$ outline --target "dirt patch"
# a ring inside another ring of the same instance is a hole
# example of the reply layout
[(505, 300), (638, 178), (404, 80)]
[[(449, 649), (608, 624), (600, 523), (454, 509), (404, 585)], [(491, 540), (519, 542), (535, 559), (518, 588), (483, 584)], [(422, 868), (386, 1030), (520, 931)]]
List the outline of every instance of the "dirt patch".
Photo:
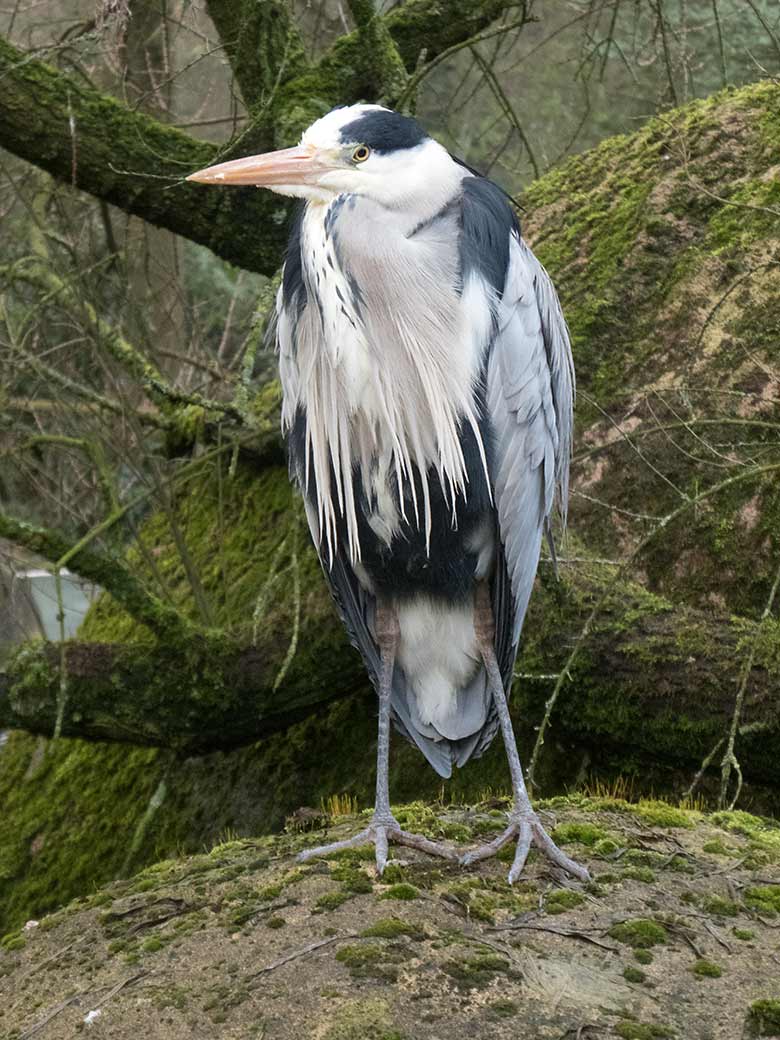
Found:
[[(482, 1036), (499, 1038), (632, 1037), (737, 1040), (780, 998), (777, 963), (780, 910), (780, 826), (738, 813), (707, 816), (654, 803), (632, 806), (614, 800), (558, 799), (546, 805), (547, 821), (569, 852), (588, 864), (594, 880), (584, 887), (550, 871), (549, 864), (533, 855), (524, 877), (513, 889), (506, 883), (506, 863), (494, 861), (469, 869), (404, 854), (380, 882), (362, 851), (299, 866), (293, 852), (321, 838), (315, 833), (231, 842), (201, 856), (159, 864), (127, 882), (117, 883), (5, 939), (0, 954), (0, 1032), (9, 1039), (37, 1035), (54, 1040), (82, 1031), (119, 1040), (235, 1037), (274, 1040), (464, 1040)], [(490, 837), (503, 823), (497, 808), (432, 810), (413, 805), (405, 810), (410, 824), (464, 846)], [(349, 834), (360, 822), (351, 817), (330, 828), (329, 836)]]

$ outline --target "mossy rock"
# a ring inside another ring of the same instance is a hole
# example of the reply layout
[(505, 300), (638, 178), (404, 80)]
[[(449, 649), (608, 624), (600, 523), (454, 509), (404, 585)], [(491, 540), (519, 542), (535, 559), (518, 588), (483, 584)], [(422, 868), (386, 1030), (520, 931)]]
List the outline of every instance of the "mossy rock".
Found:
[[(592, 151), (574, 157), (530, 186), (523, 196), (525, 233), (556, 283), (571, 332), (580, 395), (570, 527), (587, 546), (622, 558), (650, 530), (647, 522), (628, 518), (626, 512), (661, 517), (720, 478), (739, 471), (718, 468), (728, 452), (745, 450), (765, 461), (778, 461), (777, 438), (780, 404), (771, 388), (780, 357), (780, 222), (777, 217), (780, 194), (780, 84), (770, 80), (727, 91), (653, 118), (632, 135), (608, 139)], [(763, 611), (772, 584), (780, 538), (780, 484), (776, 471), (734, 485), (683, 514), (647, 546), (633, 563), (654, 590), (672, 599), (756, 617)], [(621, 416), (623, 437), (609, 417)]]
[[(434, 1040), (471, 1040), (475, 1035), (508, 1040), (521, 1036), (558, 1040), (588, 1021), (596, 1031), (632, 1040), (717, 1036), (720, 1024), (747, 1021), (756, 1036), (771, 1036), (776, 1013), (774, 933), (766, 920), (754, 920), (755, 944), (734, 943), (722, 976), (697, 964), (690, 946), (719, 950), (703, 917), (684, 917), (689, 878), (669, 872), (661, 888), (640, 882), (597, 894), (570, 881), (567, 888), (552, 887), (547, 863), (536, 855), (514, 891), (507, 885), (505, 865), (491, 859), (468, 869), (403, 849), (406, 875), (419, 880), (421, 899), (382, 901), (383, 883), (356, 892), (326, 915), (317, 911), (320, 898), (353, 869), (368, 870), (368, 861), (356, 853), (296, 864), (295, 852), (326, 837), (316, 832), (227, 840), (205, 854), (162, 862), (124, 881), (115, 882), (0, 943), (0, 1032), (10, 1037), (23, 1034), (57, 1007), (45, 1030), (52, 1040), (65, 1040), (83, 1029), (84, 1014), (111, 991), (96, 1025), (119, 1040), (131, 1040), (140, 1033), (152, 1040), (199, 1035), (273, 1036), (279, 1040)], [(661, 852), (670, 847), (667, 830), (645, 825), (637, 839), (635, 817), (624, 809), (590, 810), (560, 800), (556, 812), (560, 826), (584, 820), (613, 834), (624, 848), (634, 839)], [(651, 922), (662, 898), (666, 938), (637, 969), (628, 949), (613, 940), (615, 920)], [(675, 836), (702, 876), (712, 860), (701, 849), (718, 831), (709, 817), (702, 815)], [(476, 829), (490, 818), (488, 808), (470, 809), (427, 807), (430, 826)], [(467, 890), (496, 895), (492, 921), (475, 918), (455, 896)], [(756, 886), (759, 878), (780, 880), (777, 864), (751, 871), (737, 861), (731, 875), (739, 890)], [(565, 927), (532, 909), (562, 898), (556, 892), (568, 897)], [(329, 838), (345, 838), (363, 826), (361, 817), (349, 817), (329, 829)], [(587, 847), (580, 846), (586, 865), (596, 872), (600, 863)], [(520, 896), (528, 908), (519, 916), (513, 897)]]

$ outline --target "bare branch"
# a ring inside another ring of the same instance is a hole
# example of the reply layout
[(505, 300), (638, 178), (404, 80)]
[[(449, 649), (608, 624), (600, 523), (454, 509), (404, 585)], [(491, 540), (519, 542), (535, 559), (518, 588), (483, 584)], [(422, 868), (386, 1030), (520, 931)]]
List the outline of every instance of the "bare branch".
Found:
[(0, 512), (0, 536), (50, 561), (60, 567), (66, 566), (75, 573), (107, 590), (118, 603), (138, 621), (148, 626), (153, 634), (166, 638), (189, 638), (195, 631), (192, 625), (173, 607), (154, 596), (135, 576), (120, 559), (85, 548), (80, 542), (73, 542), (58, 531), (36, 526)]

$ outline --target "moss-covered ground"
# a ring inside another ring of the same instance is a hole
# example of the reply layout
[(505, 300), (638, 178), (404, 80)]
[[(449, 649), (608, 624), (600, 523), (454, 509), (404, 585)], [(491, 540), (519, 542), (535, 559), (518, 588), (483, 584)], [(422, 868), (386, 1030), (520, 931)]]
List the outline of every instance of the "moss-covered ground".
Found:
[[(46, 1035), (59, 1040), (91, 1025), (120, 1040), (139, 1035), (168, 1040), (217, 1035), (316, 1040), (431, 1040), (435, 1037), (560, 1040), (586, 1024), (603, 1037), (730, 1040), (739, 1035), (772, 1036), (777, 1019), (776, 929), (764, 906), (751, 905), (751, 891), (780, 884), (779, 830), (746, 813), (710, 815), (684, 810), (652, 820), (652, 805), (638, 806), (607, 798), (560, 799), (543, 806), (544, 821), (591, 871), (592, 881), (584, 886), (556, 874), (535, 852), (514, 888), (505, 882), (506, 863), (493, 860), (468, 869), (406, 851), (379, 880), (369, 850), (356, 850), (298, 865), (293, 853), (325, 836), (296, 828), (281, 836), (229, 840), (197, 856), (166, 860), (0, 939), (0, 1033), (15, 1040), (47, 1018)], [(487, 805), (446, 809), (417, 803), (396, 808), (397, 815), (429, 835), (451, 834), (466, 847), (493, 833), (500, 811)], [(362, 819), (338, 817), (328, 823), (327, 838), (344, 837), (362, 825)], [(626, 875), (625, 861), (654, 863), (652, 879)], [(734, 913), (724, 920), (718, 900), (734, 903)], [(401, 889), (414, 891), (415, 898), (387, 898)]]

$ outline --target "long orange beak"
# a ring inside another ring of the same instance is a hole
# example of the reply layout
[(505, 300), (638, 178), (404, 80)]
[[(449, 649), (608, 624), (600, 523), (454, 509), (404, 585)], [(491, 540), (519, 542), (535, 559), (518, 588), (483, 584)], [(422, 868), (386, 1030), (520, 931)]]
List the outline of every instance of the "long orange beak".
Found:
[(234, 160), (203, 169), (188, 176), (186, 180), (209, 184), (246, 185), (264, 186), (314, 184), (320, 175), (334, 167), (316, 155), (314, 150), (303, 145), (273, 152)]

